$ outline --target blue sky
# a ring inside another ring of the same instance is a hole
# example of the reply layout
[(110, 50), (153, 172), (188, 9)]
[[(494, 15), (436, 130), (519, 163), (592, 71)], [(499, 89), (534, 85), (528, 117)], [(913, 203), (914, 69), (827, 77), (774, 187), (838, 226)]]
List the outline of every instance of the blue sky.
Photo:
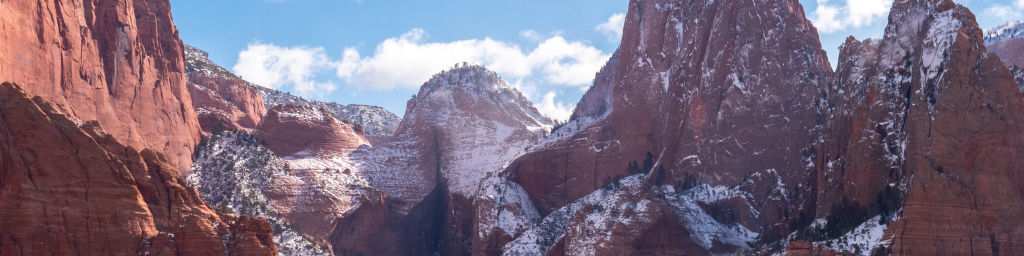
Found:
[[(618, 46), (622, 16), (628, 5), (628, 0), (474, 0), (445, 0), (439, 1), (407, 0), (221, 0), (214, 1), (171, 0), (174, 18), (184, 42), (209, 52), (212, 60), (255, 83), (317, 100), (351, 104), (379, 105), (401, 116), (405, 111), (406, 102), (431, 75), (463, 61), (485, 65), (499, 73), (508, 83), (519, 88), (547, 115), (566, 119), (597, 71)], [(851, 34), (860, 39), (881, 36), (891, 0), (801, 0), (809, 17), (819, 29), (823, 45), (834, 65), (838, 46)], [(959, 2), (971, 8), (983, 28), (993, 27), (1007, 21), (1024, 18), (1024, 0), (964, 0)]]

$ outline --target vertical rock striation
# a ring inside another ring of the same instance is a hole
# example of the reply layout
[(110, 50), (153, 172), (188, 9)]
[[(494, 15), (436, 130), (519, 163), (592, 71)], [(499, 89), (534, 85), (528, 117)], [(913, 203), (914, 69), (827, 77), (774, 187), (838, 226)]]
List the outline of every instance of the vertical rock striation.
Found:
[(37, 96), (32, 99), (16, 85), (4, 83), (0, 89), (0, 148), (0, 212), (0, 255), (119, 255), (161, 253), (178, 253), (186, 255), (276, 255), (277, 250), (272, 241), (271, 227), (265, 220), (218, 214), (200, 199), (196, 190), (189, 187), (161, 153), (145, 149), (141, 151), (121, 144), (94, 121), (81, 122), (58, 105), (48, 102)]
[(517, 159), (508, 169), (512, 174), (512, 180), (522, 185), (543, 216), (631, 173), (631, 168), (650, 174), (651, 184), (672, 185), (681, 191), (699, 185), (735, 187), (748, 183), (752, 177), (772, 177), (772, 182), (743, 186), (751, 198), (722, 204), (717, 207), (735, 215), (734, 221), (753, 230), (764, 230), (781, 236), (791, 231), (776, 223), (795, 218), (814, 206), (813, 159), (816, 153), (815, 143), (823, 121), (815, 104), (819, 91), (828, 83), (832, 73), (816, 33), (798, 1), (784, 0), (756, 1), (680, 1), (630, 1), (620, 48), (596, 77), (595, 84), (585, 95), (575, 111), (572, 120), (526, 155)]
[[(895, 235), (884, 239), (890, 246), (879, 248), (886, 252), (902, 255), (931, 255), (941, 253), (995, 255), (1019, 251), (1024, 238), (1021, 213), (1024, 207), (1024, 182), (1019, 175), (1024, 168), (1019, 161), (1024, 149), (1021, 120), (1024, 104), (1011, 72), (994, 54), (988, 53), (975, 17), (967, 8), (948, 0), (911, 0), (894, 2), (884, 38), (861, 42), (852, 38), (843, 46), (836, 81), (825, 93), (829, 115), (819, 167), (821, 187), (837, 188), (819, 192), (818, 217), (840, 214), (833, 205), (842, 199), (872, 215), (895, 216), (887, 230)], [(897, 190), (895, 205), (886, 204), (886, 190)]]
[(200, 130), (187, 88), (184, 68), (183, 47), (171, 17), (169, 0), (114, 1), (110, 0), (62, 1), (3, 1), (0, 6), (0, 79), (25, 85), (25, 90), (32, 95), (37, 95), (64, 106), (69, 114), (83, 120), (98, 120), (112, 136), (135, 148), (150, 148), (166, 156), (171, 166), (185, 174), (189, 168), (193, 150), (200, 138)]

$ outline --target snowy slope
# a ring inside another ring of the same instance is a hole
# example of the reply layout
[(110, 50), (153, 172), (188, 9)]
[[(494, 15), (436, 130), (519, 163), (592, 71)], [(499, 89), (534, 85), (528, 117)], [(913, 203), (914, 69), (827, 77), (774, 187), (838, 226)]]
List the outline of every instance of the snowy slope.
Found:
[(1017, 21), (1011, 21), (995, 27), (990, 29), (985, 30), (984, 34), (985, 44), (988, 45), (993, 45), (1010, 39), (1017, 38), (1024, 38), (1024, 20), (1019, 20)]
[(274, 226), (274, 241), (278, 246), (280, 255), (332, 255), (329, 251), (313, 242), (311, 238), (295, 228), (294, 224), (284, 219), (263, 193), (273, 180), (288, 177), (290, 169), (286, 162), (276, 157), (267, 149), (259, 145), (254, 138), (242, 132), (226, 132), (211, 137), (207, 143), (199, 149), (196, 160), (186, 181), (198, 190), (202, 199), (219, 210), (234, 214), (266, 218)]
[[(545, 217), (542, 221), (524, 232), (515, 240), (504, 247), (506, 255), (545, 255), (557, 243), (564, 243), (566, 255), (590, 255), (599, 254), (603, 250), (616, 250), (615, 244), (621, 244), (623, 239), (640, 239), (648, 230), (657, 229), (656, 223), (663, 223), (663, 219), (668, 218), (683, 225), (697, 245), (709, 251), (721, 245), (749, 249), (749, 243), (754, 242), (758, 234), (737, 223), (721, 223), (716, 220), (699, 205), (742, 196), (743, 192), (732, 189), (703, 186), (684, 191), (676, 191), (672, 185), (666, 185), (661, 187), (653, 186), (647, 182), (645, 174), (637, 174), (625, 178), (561, 208)], [(665, 216), (665, 212), (675, 213)]]

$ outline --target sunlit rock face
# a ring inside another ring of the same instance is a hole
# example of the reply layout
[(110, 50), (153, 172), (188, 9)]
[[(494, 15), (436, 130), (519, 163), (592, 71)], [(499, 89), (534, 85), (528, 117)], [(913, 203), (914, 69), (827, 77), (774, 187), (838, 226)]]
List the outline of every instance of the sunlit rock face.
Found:
[(169, 163), (184, 174), (191, 164), (193, 150), (200, 140), (200, 127), (186, 86), (183, 47), (172, 19), (169, 0), (162, 0), (102, 1), (16, 1), (0, 3), (0, 53), (0, 80), (20, 84), (30, 94), (64, 106), (68, 113), (82, 120), (98, 120), (110, 134), (127, 145), (137, 148), (148, 148), (165, 155)]
[(261, 120), (267, 111), (264, 104), (264, 100), (257, 90), (257, 86), (243, 80), (208, 59), (208, 53), (185, 44), (185, 68), (188, 75), (188, 88), (194, 108), (196, 112), (200, 126), (205, 135), (209, 135), (227, 130), (236, 130), (251, 131)]

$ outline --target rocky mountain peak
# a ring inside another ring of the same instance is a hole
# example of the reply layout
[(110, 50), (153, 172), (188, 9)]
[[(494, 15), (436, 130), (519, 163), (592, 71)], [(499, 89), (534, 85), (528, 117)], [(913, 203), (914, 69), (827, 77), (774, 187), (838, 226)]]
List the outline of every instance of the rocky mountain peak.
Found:
[(489, 70), (484, 67), (479, 65), (464, 64), (462, 65), (456, 65), (449, 69), (433, 75), (424, 85), (422, 89), (431, 92), (441, 89), (446, 89), (451, 90), (457, 88), (476, 91), (478, 92), (495, 91), (506, 88), (510, 88), (505, 82), (501, 80), (497, 73)]
[[(427, 118), (438, 124), (445, 123), (456, 112), (480, 118), (484, 120), (495, 120), (512, 127), (520, 123), (529, 125), (540, 126), (549, 125), (552, 121), (538, 112), (530, 101), (517, 89), (510, 86), (495, 73), (482, 66), (464, 64), (436, 74), (421, 86), (419, 93), (409, 101), (406, 119)], [(421, 112), (429, 115), (418, 117)]]

